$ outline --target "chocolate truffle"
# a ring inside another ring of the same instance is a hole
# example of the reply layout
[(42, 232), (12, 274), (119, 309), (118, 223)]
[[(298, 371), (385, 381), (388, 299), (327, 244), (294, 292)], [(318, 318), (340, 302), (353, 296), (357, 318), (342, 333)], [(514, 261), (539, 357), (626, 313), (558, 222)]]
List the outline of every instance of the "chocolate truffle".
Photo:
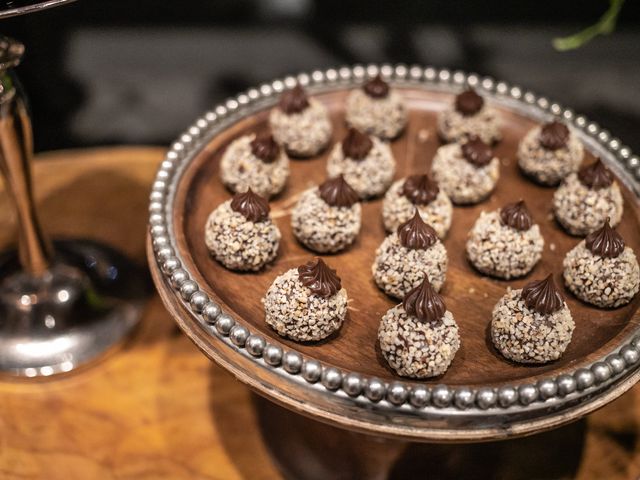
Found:
[(524, 173), (538, 183), (548, 186), (556, 185), (569, 174), (578, 170), (583, 159), (583, 145), (572, 131), (562, 123), (557, 121), (553, 121), (540, 126), (535, 127), (529, 131), (521, 141), (518, 148), (518, 164)]
[(223, 183), (233, 192), (243, 192), (250, 188), (259, 195), (269, 198), (281, 192), (284, 187), (289, 176), (289, 159), (285, 152), (275, 141), (272, 135), (257, 135), (252, 134), (240, 137), (231, 143), (223, 154), (220, 164), (220, 174)]
[(233, 198), (223, 203), (209, 215), (205, 228), (205, 242), (209, 250), (216, 260), (223, 264), (227, 269), (242, 271), (256, 271), (276, 258), (281, 236), (279, 229), (272, 221), (269, 216), (269, 206), (266, 200), (249, 189), (245, 192), (235, 194)]
[(302, 342), (323, 340), (341, 327), (347, 313), (347, 293), (335, 271), (328, 266), (322, 259), (317, 258), (307, 263), (289, 270), (275, 279), (262, 300), (265, 311), (265, 321), (281, 336)]
[(449, 197), (454, 204), (473, 204), (482, 201), (492, 193), (499, 178), (500, 172), (500, 162), (488, 145), (477, 138), (473, 138), (462, 144), (455, 143), (439, 147), (432, 163), (432, 173), (439, 186)]
[(365, 82), (361, 89), (353, 90), (349, 95), (346, 102), (346, 120), (349, 125), (359, 130), (383, 139), (392, 139), (399, 135), (407, 123), (407, 112), (402, 97), (393, 89), (379, 75)]
[(434, 228), (441, 239), (445, 237), (451, 225), (453, 209), (451, 201), (445, 192), (439, 188), (436, 182), (431, 179), (425, 174), (420, 175), (413, 175), (394, 182), (385, 195), (382, 207), (382, 214), (384, 226), (387, 231), (395, 231), (399, 225), (410, 219), (414, 215), (416, 208), (424, 221)]
[(434, 289), (439, 292), (445, 280), (448, 263), (448, 257), (445, 247), (439, 239), (435, 230), (423, 221), (416, 209), (413, 217), (401, 225), (396, 232), (386, 237), (376, 251), (376, 255), (372, 268), (373, 277), (378, 287), (390, 296), (401, 299), (413, 288), (422, 282), (427, 274)]
[(349, 185), (341, 175), (327, 180), (318, 187), (314, 187), (303, 192), (292, 212), (291, 224), (293, 232), (297, 239), (308, 248), (317, 252), (337, 252), (352, 244), (357, 237), (361, 226), (361, 207), (358, 195)]
[(438, 133), (445, 142), (463, 142), (472, 137), (477, 137), (487, 144), (493, 144), (501, 139), (499, 114), (495, 109), (488, 105), (480, 95), (473, 89), (468, 89), (457, 95), (452, 107), (443, 111), (438, 115), (437, 124)]
[(459, 330), (452, 314), (448, 311), (442, 298), (425, 278), (420, 284), (407, 293), (402, 303), (387, 311), (381, 320), (378, 331), (378, 338), (382, 354), (390, 366), (398, 375), (413, 378), (427, 378), (445, 374), (460, 346)]
[(384, 193), (392, 182), (395, 171), (395, 160), (388, 144), (375, 137), (369, 136), (351, 127), (344, 140), (335, 146), (330, 155), (327, 164), (327, 172), (329, 177), (335, 177), (342, 174), (352, 188), (357, 192), (361, 199), (366, 199), (378, 196)]
[(618, 184), (609, 170), (599, 158), (594, 164), (584, 167), (577, 173), (569, 174), (554, 194), (553, 203), (554, 214), (559, 223), (572, 235), (583, 236), (601, 227), (608, 216), (610, 224), (615, 227), (621, 221), (623, 210), (623, 199)]
[(510, 279), (523, 276), (530, 272), (540, 259), (543, 251), (544, 241), (537, 224), (534, 224), (532, 217), (523, 200), (507, 205), (498, 210), (487, 213), (483, 211), (468, 235), (466, 246), (467, 257), (473, 266), (482, 273), (494, 277), (505, 279)]
[(591, 233), (575, 247), (567, 253), (563, 262), (565, 283), (571, 292), (583, 301), (602, 308), (614, 308), (629, 303), (637, 293), (640, 287), (640, 270), (637, 259), (632, 249), (626, 245), (623, 239), (610, 225), (607, 218), (604, 225), (599, 229)]
[(326, 108), (319, 101), (307, 96), (303, 88), (298, 85), (292, 89), (284, 92), (281, 97), (279, 104), (271, 110), (269, 118), (270, 125), (275, 139), (279, 144), (283, 145), (289, 154), (298, 157), (307, 157), (315, 155), (327, 146), (331, 138), (332, 128)]
[(528, 364), (539, 364), (557, 360), (565, 351), (571, 340), (575, 325), (570, 312), (551, 275), (544, 279), (528, 283), (523, 289), (511, 290), (510, 288), (494, 307), (491, 325), (491, 336), (494, 345), (504, 357), (516, 362)]

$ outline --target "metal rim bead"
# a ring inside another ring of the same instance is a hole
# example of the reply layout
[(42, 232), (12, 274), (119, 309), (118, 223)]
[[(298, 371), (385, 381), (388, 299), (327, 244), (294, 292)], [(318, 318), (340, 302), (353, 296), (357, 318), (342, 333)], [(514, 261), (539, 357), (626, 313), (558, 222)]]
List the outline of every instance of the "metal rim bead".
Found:
[(498, 392), (498, 402), (501, 407), (505, 408), (509, 407), (514, 404), (518, 400), (518, 396), (515, 388), (511, 387), (501, 387)]
[(417, 408), (421, 408), (425, 407), (428, 403), (430, 399), (430, 393), (429, 389), (422, 385), (418, 385), (413, 387), (409, 395), (409, 402), (413, 407)]
[(322, 373), (322, 369), (318, 361), (312, 360), (307, 360), (303, 363), (302, 370), (302, 375), (305, 380), (311, 383), (315, 383), (319, 380)]
[(189, 301), (191, 297), (194, 293), (198, 291), (198, 286), (193, 280), (187, 280), (180, 285), (180, 293), (184, 301)]
[(434, 387), (431, 393), (431, 400), (434, 406), (441, 408), (449, 407), (453, 398), (453, 394), (449, 388), (445, 385), (438, 385)]
[(353, 397), (357, 396), (361, 393), (362, 389), (362, 378), (357, 374), (352, 372), (344, 376), (342, 384), (342, 388), (348, 395)]
[(196, 291), (196, 292), (192, 294), (189, 300), (190, 305), (193, 310), (197, 313), (201, 313), (205, 305), (208, 303), (209, 299), (205, 293), (200, 291)]
[(283, 361), (283, 366), (286, 371), (291, 374), (295, 374), (299, 373), (302, 367), (303, 360), (301, 355), (298, 352), (290, 351), (284, 354)]
[(228, 335), (235, 324), (235, 320), (228, 315), (223, 313), (218, 316), (216, 322), (215, 327), (219, 334), (226, 336)]
[(518, 394), (520, 403), (526, 406), (534, 402), (538, 397), (538, 391), (536, 387), (532, 385), (523, 385), (518, 388)]
[(468, 388), (460, 388), (455, 392), (454, 399), (454, 403), (457, 408), (462, 409), (466, 409), (473, 405), (475, 398), (474, 392)]
[(480, 409), (486, 409), (494, 407), (497, 401), (497, 394), (493, 389), (489, 388), (481, 388), (476, 395), (476, 403)]
[(206, 322), (210, 324), (214, 324), (221, 312), (220, 308), (216, 303), (210, 302), (204, 306), (202, 314)]
[(233, 327), (229, 333), (229, 337), (233, 344), (239, 347), (243, 347), (246, 343), (246, 341), (249, 335), (249, 330), (245, 327), (237, 324), (233, 326)]
[(281, 347), (276, 345), (269, 344), (264, 350), (263, 354), (263, 358), (268, 365), (275, 366), (279, 366), (282, 360), (283, 351)]
[(264, 339), (260, 336), (253, 334), (247, 338), (245, 346), (246, 350), (252, 355), (257, 357), (261, 356), (265, 347), (266, 343)]
[(366, 396), (370, 401), (375, 402), (379, 402), (384, 397), (385, 393), (385, 385), (380, 379), (374, 378), (370, 378), (365, 384), (364, 390)]
[(342, 382), (342, 375), (340, 371), (332, 367), (330, 367), (323, 370), (321, 378), (321, 382), (326, 389), (331, 390), (337, 390), (341, 386)]
[(389, 385), (387, 392), (387, 400), (391, 403), (398, 406), (404, 404), (408, 396), (408, 391), (402, 383), (398, 382), (394, 382)]

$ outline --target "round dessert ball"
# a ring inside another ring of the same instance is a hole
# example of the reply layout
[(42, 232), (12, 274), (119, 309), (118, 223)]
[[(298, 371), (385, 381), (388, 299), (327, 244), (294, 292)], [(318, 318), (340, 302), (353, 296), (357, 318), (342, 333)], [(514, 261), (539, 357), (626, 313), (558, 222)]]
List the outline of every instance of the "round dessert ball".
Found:
[(231, 143), (223, 155), (220, 164), (220, 174), (223, 183), (233, 192), (243, 192), (250, 188), (259, 195), (268, 198), (276, 195), (282, 191), (289, 176), (289, 158), (276, 142), (272, 135), (257, 136), (253, 134), (240, 137)]
[(468, 89), (456, 96), (453, 106), (439, 113), (437, 120), (438, 135), (446, 142), (463, 142), (474, 137), (480, 138), (484, 142), (490, 145), (495, 143), (502, 138), (500, 121), (498, 112), (486, 103), (483, 98), (472, 89)]
[(346, 101), (346, 120), (349, 125), (363, 132), (388, 140), (397, 137), (404, 128), (407, 122), (407, 112), (401, 95), (394, 90), (379, 75), (364, 84), (361, 89), (353, 90), (349, 95)]
[(493, 191), (499, 178), (500, 172), (500, 164), (499, 159), (495, 157), (490, 147), (478, 138), (474, 138), (461, 145), (457, 144), (444, 145), (438, 148), (432, 164), (432, 174), (439, 186), (455, 204), (474, 204), (486, 199)]
[(382, 214), (384, 226), (387, 231), (394, 231), (403, 223), (411, 219), (417, 209), (420, 215), (425, 222), (432, 226), (441, 239), (445, 237), (451, 225), (453, 210), (451, 201), (445, 192), (424, 173), (423, 175), (413, 175), (393, 183), (385, 195), (382, 207)]
[(387, 294), (395, 298), (402, 299), (412, 289), (418, 285), (428, 276), (432, 286), (436, 291), (440, 291), (445, 280), (448, 264), (448, 256), (445, 248), (434, 229), (424, 222), (416, 210), (413, 217), (399, 227), (397, 232), (386, 237), (376, 252), (376, 256), (372, 268), (373, 277), (378, 287)]
[(381, 320), (378, 331), (378, 338), (382, 354), (389, 365), (398, 375), (413, 378), (427, 378), (445, 374), (460, 346), (459, 330), (451, 312), (447, 311), (443, 300), (430, 285), (426, 278), (421, 284), (409, 292), (401, 304), (387, 311)]
[(342, 174), (352, 188), (357, 192), (361, 199), (366, 199), (382, 195), (389, 187), (393, 180), (396, 164), (389, 145), (375, 137), (371, 137), (351, 127), (345, 139), (334, 147), (329, 157), (327, 165), (327, 172), (329, 177), (335, 177)]
[(541, 126), (535, 127), (529, 131), (521, 141), (518, 148), (518, 164), (524, 173), (538, 183), (548, 186), (556, 185), (569, 174), (578, 170), (582, 162), (584, 153), (583, 145), (572, 131), (560, 122), (554, 121)]
[(574, 248), (567, 253), (563, 262), (565, 283), (571, 292), (583, 301), (601, 308), (615, 308), (629, 303), (638, 292), (640, 288), (640, 268), (636, 257), (632, 249), (626, 246), (622, 238), (606, 221), (604, 226), (590, 234)]
[(308, 97), (302, 87), (298, 86), (283, 93), (278, 105), (271, 110), (269, 118), (270, 126), (276, 141), (283, 146), (290, 155), (298, 157), (308, 157), (316, 155), (327, 146), (331, 138), (332, 128), (328, 113), (324, 105), (317, 100)]
[(553, 209), (556, 218), (566, 231), (573, 235), (583, 236), (601, 227), (608, 217), (612, 226), (618, 225), (622, 217), (623, 209), (623, 199), (618, 185), (609, 169), (598, 159), (594, 164), (584, 167), (577, 173), (572, 173), (567, 176), (555, 193), (553, 199)]
[(341, 175), (328, 180), (318, 187), (311, 188), (303, 192), (292, 212), (291, 224), (294, 235), (301, 243), (311, 250), (322, 253), (340, 251), (352, 244), (358, 236), (361, 225), (361, 207), (358, 195), (348, 184)]
[(266, 321), (279, 335), (301, 342), (318, 341), (327, 337), (340, 328), (347, 314), (347, 291), (342, 288), (340, 278), (336, 275), (336, 271), (329, 268), (321, 259), (318, 258), (296, 268), (291, 269), (277, 277), (262, 300), (265, 309)]
[(235, 194), (232, 200), (224, 202), (209, 215), (205, 228), (205, 242), (209, 250), (216, 260), (229, 269), (241, 271), (257, 271), (275, 259), (277, 255), (281, 234), (278, 228), (271, 220), (269, 216), (269, 206), (266, 200), (249, 189), (245, 192)]
[(571, 313), (554, 283), (551, 274), (546, 279), (529, 283), (522, 289), (510, 290), (498, 301), (493, 310), (491, 326), (491, 335), (493, 343), (503, 356), (512, 361), (528, 364), (539, 364), (557, 360), (565, 351), (571, 340), (575, 326)]
[(489, 276), (505, 279), (510, 279), (520, 277), (529, 273), (541, 258), (544, 245), (544, 240), (537, 224), (535, 224), (524, 202), (519, 202), (506, 205), (501, 209), (487, 213), (483, 211), (469, 233), (466, 245), (466, 253), (469, 260), (476, 269)]

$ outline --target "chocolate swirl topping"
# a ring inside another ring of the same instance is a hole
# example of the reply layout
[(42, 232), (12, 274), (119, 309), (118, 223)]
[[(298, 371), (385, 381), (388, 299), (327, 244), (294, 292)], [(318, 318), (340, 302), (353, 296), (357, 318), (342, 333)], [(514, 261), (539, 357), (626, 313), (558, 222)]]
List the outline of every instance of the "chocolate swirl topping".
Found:
[(363, 86), (363, 91), (370, 97), (378, 99), (387, 97), (390, 89), (389, 84), (382, 79), (381, 75), (378, 74), (373, 78), (366, 82)]
[(523, 199), (518, 201), (518, 202), (507, 204), (500, 211), (500, 218), (503, 224), (520, 231), (526, 231), (530, 229), (533, 223), (532, 217)]
[(568, 128), (562, 123), (557, 121), (553, 121), (543, 125), (540, 131), (539, 137), (539, 141), (542, 147), (548, 150), (557, 150), (566, 146), (570, 133)]
[(272, 163), (278, 156), (280, 152), (280, 147), (274, 139), (272, 135), (268, 134), (269, 135), (257, 135), (250, 143), (252, 154), (265, 163)]
[(241, 214), (249, 221), (254, 223), (268, 219), (270, 208), (266, 199), (255, 193), (249, 188), (245, 193), (237, 193), (234, 195), (230, 205), (232, 210)]
[(549, 274), (545, 279), (528, 283), (522, 290), (521, 297), (527, 307), (543, 315), (549, 315), (561, 309), (564, 304), (564, 300), (553, 279), (553, 275)]
[(342, 142), (342, 151), (345, 156), (354, 160), (363, 160), (368, 154), (373, 147), (373, 143), (369, 136), (354, 128), (350, 128), (346, 137)]
[(439, 188), (436, 182), (432, 181), (427, 174), (410, 175), (404, 182), (400, 193), (407, 198), (413, 205), (426, 205), (435, 200), (439, 192)]
[(446, 311), (446, 306), (443, 299), (433, 288), (425, 273), (425, 278), (422, 283), (408, 292), (404, 298), (402, 303), (403, 307), (407, 313), (414, 316), (420, 321), (424, 323), (430, 322), (431, 323), (440, 321), (443, 317)]
[(461, 146), (462, 155), (468, 162), (478, 167), (483, 167), (490, 163), (494, 156), (491, 147), (486, 144), (477, 137), (473, 137)]
[(585, 244), (588, 250), (595, 255), (604, 258), (616, 258), (624, 251), (625, 243), (621, 235), (610, 226), (610, 219), (608, 216), (604, 224), (601, 228), (590, 233), (585, 240)]
[(341, 289), (341, 280), (336, 274), (336, 270), (330, 269), (321, 258), (316, 257), (315, 259), (310, 261), (305, 264), (298, 267), (298, 277), (301, 283), (306, 287), (310, 289), (313, 294), (326, 298), (333, 296)]
[(471, 88), (457, 95), (455, 101), (455, 107), (458, 112), (465, 116), (470, 116), (474, 115), (481, 110), (484, 104), (484, 99)]
[(399, 226), (397, 232), (400, 243), (403, 247), (411, 249), (426, 249), (435, 244), (438, 239), (436, 231), (429, 225), (423, 221), (417, 209), (416, 209), (413, 217)]
[(357, 193), (346, 181), (343, 177), (343, 174), (327, 180), (319, 186), (319, 192), (320, 196), (328, 205), (336, 207), (350, 207), (359, 201), (359, 197)]
[(279, 106), (282, 111), (288, 115), (302, 112), (310, 105), (305, 90), (299, 85), (297, 85), (293, 88), (286, 91), (282, 94), (279, 102)]
[(579, 170), (578, 177), (582, 184), (593, 190), (597, 190), (611, 186), (614, 179), (612, 173), (604, 164), (599, 157), (596, 162)]

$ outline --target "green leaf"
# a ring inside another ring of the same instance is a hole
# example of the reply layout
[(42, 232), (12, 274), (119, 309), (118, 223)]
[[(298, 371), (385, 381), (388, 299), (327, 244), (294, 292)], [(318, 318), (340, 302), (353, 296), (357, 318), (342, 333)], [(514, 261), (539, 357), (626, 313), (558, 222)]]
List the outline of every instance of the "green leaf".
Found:
[(567, 37), (557, 38), (553, 39), (553, 45), (556, 50), (560, 51), (564, 51), (576, 49), (584, 45), (589, 42), (598, 35), (607, 35), (611, 33), (615, 30), (617, 18), (625, 0), (609, 0), (610, 5), (608, 9), (602, 16), (597, 23), (573, 35)]

